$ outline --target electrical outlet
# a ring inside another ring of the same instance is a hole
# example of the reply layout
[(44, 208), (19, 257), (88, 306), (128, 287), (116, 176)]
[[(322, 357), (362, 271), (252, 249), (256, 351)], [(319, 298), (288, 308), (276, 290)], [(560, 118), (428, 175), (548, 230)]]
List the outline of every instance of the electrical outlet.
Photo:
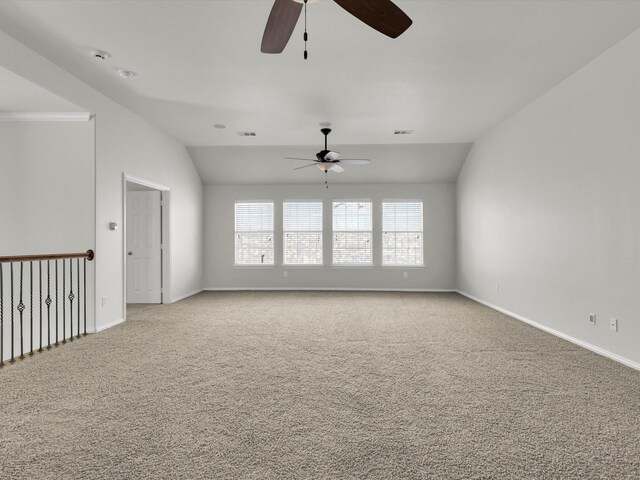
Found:
[(284, 271), (283, 274), (285, 278), (288, 277), (288, 272), (286, 271)]
[(589, 322), (591, 325), (595, 325), (596, 323), (596, 314), (589, 314)]
[(613, 318), (610, 318), (609, 326), (610, 330), (617, 332), (618, 330), (618, 323), (617, 319)]
[(500, 292), (500, 286), (497, 282), (495, 285), (495, 290), (496, 292)]
[(404, 271), (406, 272), (403, 272), (403, 278), (406, 278), (404, 279), (408, 278), (408, 272)]

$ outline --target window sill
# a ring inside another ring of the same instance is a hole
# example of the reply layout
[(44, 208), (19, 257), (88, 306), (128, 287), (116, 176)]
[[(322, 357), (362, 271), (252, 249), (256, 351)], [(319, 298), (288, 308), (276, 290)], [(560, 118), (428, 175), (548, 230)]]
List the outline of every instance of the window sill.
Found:
[(425, 269), (426, 267), (424, 264), (422, 265), (384, 265), (380, 267), (383, 269)]
[(321, 264), (311, 264), (307, 265), (303, 264), (282, 264), (280, 267), (284, 269), (320, 269), (325, 268), (325, 265)]
[(359, 265), (355, 264), (357, 265), (331, 265), (331, 268), (342, 269), (373, 269), (374, 265), (373, 264), (369, 265)]
[(246, 264), (233, 264), (234, 269), (235, 268), (242, 269), (264, 269), (275, 268), (275, 264), (256, 264), (252, 265)]

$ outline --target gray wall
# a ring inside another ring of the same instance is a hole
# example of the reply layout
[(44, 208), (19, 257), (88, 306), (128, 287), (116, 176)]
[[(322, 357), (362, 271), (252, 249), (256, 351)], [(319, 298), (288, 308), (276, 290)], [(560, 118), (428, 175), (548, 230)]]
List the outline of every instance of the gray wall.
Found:
[[(478, 141), (472, 149), (458, 178), (458, 284), (462, 291), (575, 338), (638, 363), (640, 357), (640, 30), (627, 38)], [(609, 317), (619, 319), (619, 333), (608, 330)], [(597, 313), (597, 325), (588, 325), (588, 314)]]
[[(212, 289), (291, 288), (330, 288), (422, 290), (431, 289), (455, 289), (455, 188), (453, 184), (403, 185), (331, 185), (328, 190), (323, 187), (319, 172), (319, 185), (277, 185), (205, 186), (205, 260), (204, 287)], [(424, 204), (424, 268), (381, 267), (381, 203), (382, 199), (422, 199)], [(331, 267), (331, 203), (332, 199), (371, 199), (373, 203), (373, 267)], [(282, 200), (324, 200), (324, 267), (282, 267), (282, 226)], [(275, 267), (234, 267), (234, 202), (242, 200), (273, 200), (275, 204)], [(403, 272), (408, 272), (408, 278), (403, 278)], [(289, 275), (284, 278), (284, 269)]]

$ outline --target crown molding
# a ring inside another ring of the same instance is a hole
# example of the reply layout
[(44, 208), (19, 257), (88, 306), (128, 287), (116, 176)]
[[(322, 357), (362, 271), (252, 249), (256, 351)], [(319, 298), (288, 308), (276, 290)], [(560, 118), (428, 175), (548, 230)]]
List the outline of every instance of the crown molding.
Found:
[(0, 122), (86, 122), (90, 120), (91, 116), (90, 112), (0, 112)]

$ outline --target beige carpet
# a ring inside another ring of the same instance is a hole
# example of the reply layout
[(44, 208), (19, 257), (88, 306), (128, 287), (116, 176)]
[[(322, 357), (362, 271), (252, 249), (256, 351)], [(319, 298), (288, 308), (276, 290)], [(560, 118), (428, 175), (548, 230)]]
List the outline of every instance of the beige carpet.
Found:
[(131, 307), (127, 323), (0, 370), (0, 479), (366, 479), (640, 479), (640, 374), (454, 294), (288, 292), (232, 293), (203, 293), (174, 305)]

